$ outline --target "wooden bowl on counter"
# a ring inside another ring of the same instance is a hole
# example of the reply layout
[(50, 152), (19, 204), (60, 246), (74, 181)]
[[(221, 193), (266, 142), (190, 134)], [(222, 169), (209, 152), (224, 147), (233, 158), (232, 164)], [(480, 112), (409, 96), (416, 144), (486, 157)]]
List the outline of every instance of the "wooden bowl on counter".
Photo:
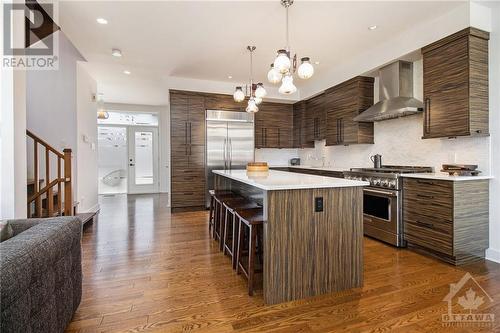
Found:
[(247, 165), (246, 170), (249, 172), (265, 172), (269, 171), (269, 167), (267, 163), (265, 162), (249, 162)]

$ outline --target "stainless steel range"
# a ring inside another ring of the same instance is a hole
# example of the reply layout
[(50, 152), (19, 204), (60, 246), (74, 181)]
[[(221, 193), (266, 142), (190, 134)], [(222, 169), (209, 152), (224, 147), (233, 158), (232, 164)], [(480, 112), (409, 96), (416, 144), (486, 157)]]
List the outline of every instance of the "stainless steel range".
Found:
[(393, 166), (385, 165), (379, 168), (353, 168), (349, 171), (344, 172), (345, 179), (361, 180), (370, 182), (370, 186), (364, 188), (364, 201), (363, 205), (364, 219), (364, 234), (399, 247), (405, 247), (406, 243), (403, 236), (402, 209), (402, 181), (400, 175), (407, 173), (422, 173), (433, 172), (432, 167), (398, 166)]

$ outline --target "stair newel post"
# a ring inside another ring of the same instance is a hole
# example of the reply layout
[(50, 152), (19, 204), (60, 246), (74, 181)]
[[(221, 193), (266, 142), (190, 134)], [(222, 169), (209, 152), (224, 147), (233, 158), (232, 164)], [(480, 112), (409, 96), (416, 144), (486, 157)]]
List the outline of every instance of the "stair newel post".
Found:
[(73, 211), (72, 207), (73, 203), (72, 194), (72, 183), (71, 160), (72, 150), (68, 148), (63, 150), (64, 156), (64, 198), (65, 196), (64, 205), (64, 215), (69, 216), (73, 215)]
[[(34, 139), (34, 189), (34, 193), (38, 193), (40, 189), (39, 172), (39, 164), (38, 145), (38, 141)], [(34, 208), (35, 206), (35, 216), (37, 217), (41, 217), (42, 215), (42, 200), (41, 196), (40, 196), (35, 199)], [(28, 213), (29, 215), (29, 211), (28, 209)]]
[[(49, 187), (46, 194), (47, 198), (47, 217), (52, 217), (53, 215), (53, 203), (54, 205), (53, 188)], [(50, 152), (46, 147), (45, 151), (46, 167), (46, 186), (47, 186), (51, 183), (50, 178)]]
[(58, 215), (61, 216), (62, 214), (62, 187), (61, 182), (62, 184), (61, 173), (61, 162), (62, 158), (59, 156), (57, 158), (57, 181), (58, 179), (57, 186), (58, 190), (57, 195), (57, 201)]

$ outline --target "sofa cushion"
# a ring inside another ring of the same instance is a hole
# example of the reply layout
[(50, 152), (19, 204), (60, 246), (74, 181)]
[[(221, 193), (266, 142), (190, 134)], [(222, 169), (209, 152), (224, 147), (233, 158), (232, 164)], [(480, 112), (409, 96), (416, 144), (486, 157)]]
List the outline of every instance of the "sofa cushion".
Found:
[(0, 242), (2, 242), (14, 236), (14, 231), (9, 221), (7, 220), (3, 220), (5, 221), (0, 221)]

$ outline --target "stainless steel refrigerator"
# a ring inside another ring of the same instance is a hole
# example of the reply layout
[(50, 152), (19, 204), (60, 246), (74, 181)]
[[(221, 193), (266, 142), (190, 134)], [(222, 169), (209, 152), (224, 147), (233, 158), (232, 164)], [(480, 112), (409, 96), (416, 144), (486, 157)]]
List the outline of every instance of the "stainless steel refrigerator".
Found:
[(208, 191), (214, 188), (214, 176), (211, 170), (220, 170), (245, 169), (248, 162), (254, 161), (254, 122), (253, 115), (245, 112), (241, 112), (214, 110), (206, 110), (206, 117), (206, 205), (209, 206), (210, 198)]

